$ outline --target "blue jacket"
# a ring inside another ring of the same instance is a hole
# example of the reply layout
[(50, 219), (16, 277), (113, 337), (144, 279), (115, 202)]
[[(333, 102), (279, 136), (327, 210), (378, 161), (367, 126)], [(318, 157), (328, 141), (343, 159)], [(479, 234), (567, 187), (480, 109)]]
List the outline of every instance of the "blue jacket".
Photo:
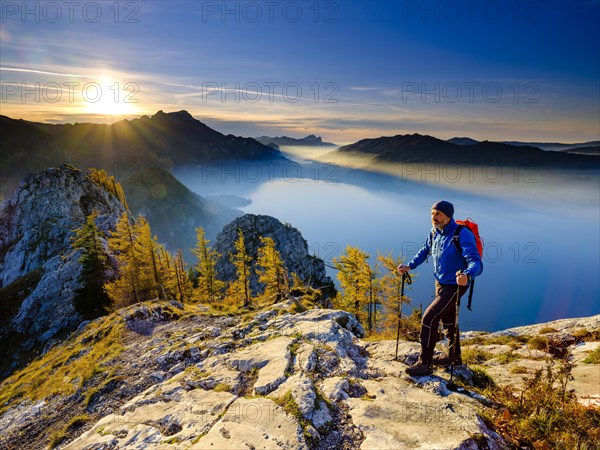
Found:
[(414, 269), (424, 262), (430, 253), (433, 257), (434, 275), (437, 281), (442, 284), (452, 284), (456, 285), (456, 272), (460, 270), (469, 275), (473, 278), (481, 274), (483, 269), (482, 261), (476, 246), (475, 238), (472, 232), (464, 227), (460, 231), (459, 238), (462, 254), (459, 254), (458, 250), (452, 241), (457, 225), (453, 218), (441, 231), (434, 227), (430, 232), (425, 243), (409, 264), (410, 268)]

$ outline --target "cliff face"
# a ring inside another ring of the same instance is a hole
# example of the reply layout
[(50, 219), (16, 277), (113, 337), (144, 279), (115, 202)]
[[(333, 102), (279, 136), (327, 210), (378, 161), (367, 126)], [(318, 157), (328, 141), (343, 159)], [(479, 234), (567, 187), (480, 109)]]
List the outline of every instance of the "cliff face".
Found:
[[(228, 254), (235, 253), (234, 243), (238, 236), (237, 230), (242, 229), (248, 253), (255, 262), (260, 244), (260, 236), (274, 239), (275, 245), (290, 273), (296, 273), (301, 280), (308, 285), (315, 288), (323, 288), (327, 291), (333, 290), (333, 281), (326, 273), (324, 262), (320, 258), (310, 255), (307, 243), (298, 230), (290, 225), (284, 224), (275, 218), (263, 215), (247, 214), (236, 219), (224, 227), (222, 232), (218, 234), (215, 248), (221, 255), (217, 265), (220, 278), (227, 281), (234, 280), (236, 276), (235, 268), (229, 259)], [(251, 277), (251, 288), (255, 293), (260, 290), (257, 276), (254, 273)]]
[(29, 348), (35, 343), (42, 344), (63, 331), (73, 330), (82, 320), (73, 307), (74, 291), (80, 287), (79, 279), (81, 266), (78, 260), (80, 252), (72, 250), (70, 240), (74, 230), (83, 224), (86, 216), (96, 209), (99, 214), (97, 221), (98, 228), (105, 232), (113, 229), (119, 216), (125, 210), (120, 201), (110, 193), (90, 180), (84, 172), (70, 166), (65, 165), (29, 176), (21, 182), (13, 196), (0, 206), (0, 290), (4, 309), (1, 322), (0, 343), (2, 351), (2, 359), (6, 359), (7, 353), (16, 350), (6, 341), (18, 332), (22, 347)]

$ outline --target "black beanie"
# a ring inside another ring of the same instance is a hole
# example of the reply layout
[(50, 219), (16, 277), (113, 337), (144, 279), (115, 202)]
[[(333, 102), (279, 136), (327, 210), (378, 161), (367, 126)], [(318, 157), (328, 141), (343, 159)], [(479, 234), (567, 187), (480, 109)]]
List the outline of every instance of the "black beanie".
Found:
[(453, 218), (454, 210), (453, 204), (447, 201), (443, 200), (436, 202), (430, 209), (439, 211), (443, 213), (451, 219)]

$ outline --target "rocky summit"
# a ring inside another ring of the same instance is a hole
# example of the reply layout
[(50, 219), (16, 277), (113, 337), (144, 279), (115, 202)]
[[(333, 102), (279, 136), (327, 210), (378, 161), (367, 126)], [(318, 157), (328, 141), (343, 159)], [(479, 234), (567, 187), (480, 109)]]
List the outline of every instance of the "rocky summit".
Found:
[(71, 249), (71, 239), (74, 230), (85, 222), (85, 217), (94, 210), (98, 211), (97, 226), (104, 232), (114, 228), (116, 221), (125, 208), (121, 202), (110, 192), (90, 179), (85, 173), (67, 164), (32, 175), (22, 180), (13, 196), (0, 205), (0, 301), (3, 306), (0, 337), (4, 372), (17, 361), (11, 361), (9, 354), (14, 356), (16, 347), (29, 350), (36, 345), (43, 344), (62, 332), (74, 330), (82, 320), (73, 307), (74, 291), (80, 287), (79, 281), (81, 266), (78, 260), (80, 253)]
[[(289, 297), (274, 305), (235, 316), (214, 315), (205, 306), (153, 301), (133, 305), (93, 321), (0, 385), (0, 449), (36, 450), (47, 447), (73, 450), (160, 449), (322, 449), (506, 449), (510, 445), (482, 419), (496, 405), (476, 390), (477, 372), (463, 365), (454, 372), (462, 387), (451, 386), (448, 372), (438, 367), (432, 376), (408, 378), (404, 369), (417, 358), (419, 343), (400, 340), (397, 360), (395, 340), (365, 340), (365, 331), (352, 314), (344, 311), (320, 308), (299, 297)], [(500, 382), (503, 374), (518, 373), (504, 383), (518, 385), (525, 372), (512, 370), (513, 363), (525, 367), (540, 365), (552, 354), (530, 348), (525, 338), (531, 330), (515, 330), (499, 333), (464, 333), (463, 359), (484, 355), (477, 366), (495, 368)], [(598, 336), (600, 316), (555, 322), (534, 332), (548, 335), (549, 342), (568, 342), (576, 368), (589, 369), (574, 372), (577, 393), (598, 391), (598, 365), (584, 360), (600, 343), (580, 341), (581, 336)], [(514, 358), (502, 358), (507, 350), (515, 353)], [(568, 335), (580, 338), (557, 339)]]
[[(315, 256), (310, 255), (308, 245), (299, 230), (288, 224), (284, 224), (274, 217), (263, 215), (246, 214), (228, 223), (217, 236), (215, 249), (221, 254), (218, 263), (219, 277), (227, 282), (236, 278), (235, 268), (229, 257), (230, 253), (235, 253), (235, 241), (238, 236), (238, 230), (242, 230), (248, 253), (256, 262), (261, 237), (269, 237), (273, 239), (276, 247), (290, 273), (295, 273), (306, 285), (316, 288), (322, 288), (327, 293), (334, 292), (332, 279), (327, 274), (323, 260)], [(260, 292), (258, 278), (254, 272), (250, 278), (250, 287), (254, 293)]]
[[(330, 382), (367, 370), (365, 354), (355, 341), (357, 335), (363, 335), (362, 328), (351, 315), (340, 311), (312, 310), (297, 315), (287, 312), (294, 302), (280, 303), (244, 322), (219, 330), (220, 334), (199, 349), (197, 364), (185, 363), (162, 380), (126, 403), (115, 413), (105, 417), (79, 438), (64, 448), (84, 448), (100, 444), (113, 448), (159, 448), (168, 440), (178, 448), (305, 448), (323, 439), (323, 448), (351, 448), (360, 436), (359, 430), (348, 421), (347, 412), (330, 401), (331, 391), (341, 394), (339, 385)], [(206, 333), (193, 330), (187, 341), (198, 345)], [(123, 436), (123, 427), (141, 431)], [(121, 433), (122, 439), (115, 436), (113, 430)], [(327, 378), (328, 385), (321, 384)]]

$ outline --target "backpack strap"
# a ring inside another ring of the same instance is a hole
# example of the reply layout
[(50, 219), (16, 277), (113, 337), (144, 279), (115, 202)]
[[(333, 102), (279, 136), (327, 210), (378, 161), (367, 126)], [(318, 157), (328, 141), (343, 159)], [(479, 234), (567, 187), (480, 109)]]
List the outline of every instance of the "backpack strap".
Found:
[[(462, 250), (460, 244), (460, 240), (459, 236), (460, 232), (465, 225), (457, 225), (452, 240), (457, 250), (462, 258)], [(472, 311), (472, 300), (475, 278), (471, 276), (471, 281), (469, 290), (469, 294), (467, 308)], [(465, 263), (466, 265), (466, 260)]]
[(460, 240), (459, 236), (460, 232), (464, 226), (465, 225), (457, 225), (457, 226), (453, 235), (452, 240), (457, 250), (462, 257), (462, 250), (460, 244)]
[(430, 250), (429, 254), (431, 254), (431, 251), (433, 247), (433, 242), (435, 234), (434, 230), (432, 229), (429, 236)]

